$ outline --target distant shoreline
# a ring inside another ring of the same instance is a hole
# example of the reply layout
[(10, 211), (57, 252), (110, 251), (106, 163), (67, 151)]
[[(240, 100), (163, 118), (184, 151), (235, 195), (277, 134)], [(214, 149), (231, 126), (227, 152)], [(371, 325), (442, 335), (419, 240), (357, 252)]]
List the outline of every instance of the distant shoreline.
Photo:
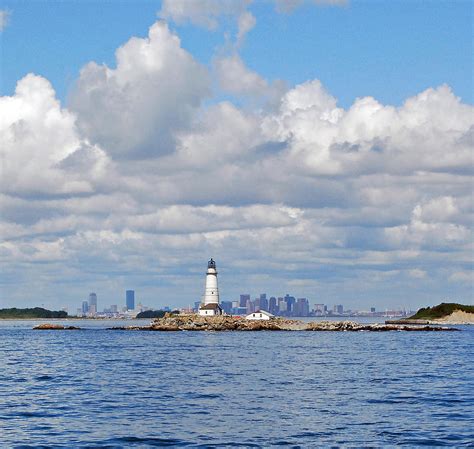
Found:
[(105, 318), (99, 317), (78, 317), (70, 316), (72, 317), (58, 318), (47, 318), (41, 317), (33, 318), (35, 317), (30, 318), (26, 318), (22, 317), (15, 318), (7, 317), (9, 318), (0, 317), (0, 321), (50, 321), (85, 320), (92, 320), (97, 321), (114, 320), (118, 321), (131, 320), (147, 320), (147, 318), (125, 318), (103, 317)]

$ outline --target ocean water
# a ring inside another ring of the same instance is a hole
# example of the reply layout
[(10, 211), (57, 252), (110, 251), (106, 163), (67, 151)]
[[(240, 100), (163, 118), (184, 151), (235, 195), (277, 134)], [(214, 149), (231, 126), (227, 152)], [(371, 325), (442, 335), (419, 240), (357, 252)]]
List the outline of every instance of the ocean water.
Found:
[(319, 332), (182, 332), (108, 331), (106, 322), (80, 322), (88, 329), (79, 331), (32, 331), (33, 321), (6, 321), (0, 323), (0, 447), (39, 447), (142, 448), (158, 446), (181, 447), (358, 447), (429, 446), (474, 447), (474, 326), (461, 326), (462, 332), (385, 332), (381, 333)]

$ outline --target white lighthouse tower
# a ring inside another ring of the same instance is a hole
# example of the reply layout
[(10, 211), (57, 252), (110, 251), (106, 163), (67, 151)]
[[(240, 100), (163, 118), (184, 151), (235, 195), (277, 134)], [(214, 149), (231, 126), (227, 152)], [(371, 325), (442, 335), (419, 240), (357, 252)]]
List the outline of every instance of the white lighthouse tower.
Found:
[(216, 265), (215, 261), (211, 258), (208, 264), (206, 275), (205, 291), (199, 309), (199, 315), (209, 316), (218, 315), (222, 315), (222, 310), (219, 304), (219, 296)]

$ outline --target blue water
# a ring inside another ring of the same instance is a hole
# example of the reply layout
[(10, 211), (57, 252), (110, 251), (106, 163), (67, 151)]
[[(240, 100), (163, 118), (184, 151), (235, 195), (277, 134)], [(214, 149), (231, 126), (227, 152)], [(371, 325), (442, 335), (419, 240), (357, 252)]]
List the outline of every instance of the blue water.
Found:
[(0, 447), (92, 447), (96, 448), (169, 446), (206, 447), (267, 447), (271, 446), (312, 447), (345, 446), (356, 447), (431, 446), (474, 447), (474, 327), (462, 326), (463, 332), (434, 333), (398, 332), (375, 333), (259, 332), (134, 332), (106, 331), (104, 322), (81, 322), (90, 328), (82, 331), (32, 331), (33, 322), (9, 322), (0, 323)]

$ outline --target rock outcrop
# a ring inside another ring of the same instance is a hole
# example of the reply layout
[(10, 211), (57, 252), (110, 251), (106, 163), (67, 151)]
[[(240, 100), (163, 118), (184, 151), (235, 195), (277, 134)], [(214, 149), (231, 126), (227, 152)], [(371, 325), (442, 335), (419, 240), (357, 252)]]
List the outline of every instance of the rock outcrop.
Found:
[(193, 314), (179, 315), (172, 315), (168, 314), (161, 318), (156, 319), (148, 326), (139, 326), (119, 327), (111, 328), (111, 330), (136, 330), (159, 331), (272, 331), (446, 331), (457, 330), (451, 327), (429, 326), (412, 326), (389, 324), (362, 324), (349, 321), (319, 321), (307, 322), (282, 318), (276, 318), (269, 320), (246, 320), (245, 318), (237, 316), (201, 316)]
[(66, 326), (58, 324), (43, 323), (33, 327), (33, 330), (80, 330), (80, 328), (79, 327), (71, 326)]

